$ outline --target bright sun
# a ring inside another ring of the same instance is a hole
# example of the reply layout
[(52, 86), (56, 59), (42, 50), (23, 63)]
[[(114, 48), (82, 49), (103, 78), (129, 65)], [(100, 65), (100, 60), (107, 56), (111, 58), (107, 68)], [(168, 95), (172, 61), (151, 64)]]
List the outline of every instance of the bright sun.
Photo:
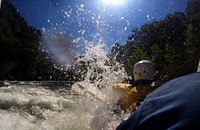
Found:
[(118, 5), (123, 4), (123, 0), (103, 0), (103, 3), (109, 5)]

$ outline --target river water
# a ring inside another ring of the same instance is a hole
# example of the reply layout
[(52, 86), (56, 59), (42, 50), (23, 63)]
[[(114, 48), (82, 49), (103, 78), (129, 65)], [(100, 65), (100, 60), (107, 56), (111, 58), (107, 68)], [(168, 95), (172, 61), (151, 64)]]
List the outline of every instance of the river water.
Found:
[[(0, 129), (3, 130), (114, 130), (119, 123), (125, 118), (130, 114), (121, 112), (122, 113), (116, 113), (114, 110), (118, 97), (118, 96), (112, 89), (112, 85), (124, 81), (127, 77), (123, 66), (117, 63), (111, 66), (106, 66), (105, 63), (108, 59), (105, 53), (100, 45), (90, 47), (94, 49), (88, 49), (82, 58), (77, 59), (77, 63), (81, 61), (87, 62), (88, 60), (90, 64), (88, 68), (87, 73), (83, 81), (76, 82), (60, 81), (4, 81), (0, 82)], [(96, 71), (100, 69), (100, 73)]]
[[(111, 130), (115, 129), (120, 122), (130, 114), (128, 113), (115, 111), (117, 106), (118, 94), (112, 91), (112, 85), (123, 81), (128, 78), (122, 64), (116, 63), (110, 66), (105, 64), (106, 62), (111, 60), (107, 56), (108, 54), (105, 48), (104, 39), (98, 32), (93, 36), (93, 41), (88, 40), (82, 36), (76, 39), (73, 39), (73, 46), (71, 43), (65, 36), (63, 32), (54, 28), (52, 31), (47, 30), (43, 28), (44, 41), (42, 41), (42, 50), (46, 55), (45, 51), (49, 57), (54, 59), (50, 59), (56, 63), (53, 63), (57, 68), (62, 67), (66, 69), (82, 62), (90, 64), (87, 67), (87, 72), (83, 80), (78, 82), (58, 81), (0, 81), (0, 130)], [(101, 32), (104, 32), (105, 24), (99, 25), (99, 21), (103, 21), (103, 17), (97, 15), (98, 19), (93, 19), (97, 24), (96, 28)], [(77, 47), (79, 53), (80, 48), (84, 48), (81, 54), (76, 54), (77, 58), (72, 58)], [(80, 24), (81, 24), (82, 18), (77, 17)], [(84, 5), (78, 7), (79, 12)], [(86, 30), (82, 30), (83, 35)], [(76, 78), (75, 76), (70, 79)]]
[[(60, 67), (72, 67), (80, 63), (87, 63), (86, 73), (82, 81), (77, 82), (59, 81), (0, 81), (0, 130), (114, 130), (119, 123), (130, 114), (122, 112), (119, 113), (115, 111), (116, 103), (118, 99), (118, 95), (112, 90), (112, 85), (123, 81), (128, 77), (122, 65), (117, 62), (111, 65), (106, 65), (105, 63), (110, 60), (107, 56), (107, 51), (105, 51), (105, 45), (101, 37), (100, 40), (95, 44), (84, 39), (84, 53), (77, 56), (79, 58), (71, 58), (73, 55), (73, 48), (66, 51), (69, 53), (55, 53), (50, 51), (51, 55), (56, 55), (54, 61), (59, 60), (54, 64)], [(51, 38), (47, 37), (45, 43), (50, 45), (55, 44), (60, 44), (66, 41), (63, 36), (53, 32), (50, 36)], [(63, 47), (56, 47), (56, 52), (62, 51)], [(63, 57), (60, 59), (56, 58), (58, 57)], [(74, 76), (70, 79), (76, 78)], [(55, 50), (55, 45), (53, 49)]]
[[(112, 85), (123, 81), (128, 78), (123, 66), (116, 62), (111, 65), (106, 65), (105, 63), (110, 60), (107, 56), (104, 46), (101, 40), (96, 45), (89, 42), (85, 42), (85, 52), (74, 61), (69, 65), (65, 65), (72, 67), (80, 63), (87, 63), (86, 73), (82, 81), (77, 82), (59, 81), (0, 81), (0, 130), (111, 130), (115, 129), (120, 122), (130, 114), (128, 113), (120, 112), (116, 112), (116, 105), (118, 98), (118, 94), (112, 91)], [(64, 61), (69, 64), (68, 60)]]
[[(89, 87), (94, 88), (94, 86), (84, 86), (87, 82), (80, 82), (76, 83), (68, 82), (57, 82), (59, 81), (51, 82), (18, 82), (5, 81), (1, 83), (0, 94), (0, 123), (1, 121), (0, 129), (3, 130), (68, 130), (93, 130), (114, 129), (121, 120), (123, 116), (115, 115), (112, 111), (112, 106), (114, 102), (111, 101), (106, 94), (109, 94), (108, 90), (101, 90), (97, 91), (97, 89), (88, 89)], [(82, 85), (82, 87), (87, 87), (87, 89), (81, 87), (81, 91), (77, 89), (77, 85)], [(86, 85), (92, 85), (91, 83)]]

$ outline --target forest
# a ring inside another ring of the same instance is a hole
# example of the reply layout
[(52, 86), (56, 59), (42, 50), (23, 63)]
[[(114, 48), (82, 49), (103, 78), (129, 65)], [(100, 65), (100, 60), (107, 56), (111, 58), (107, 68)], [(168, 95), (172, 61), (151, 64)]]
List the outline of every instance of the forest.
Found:
[(29, 26), (27, 22), (24, 18), (20, 16), (19, 12), (17, 12), (16, 8), (7, 0), (3, 0), (0, 11), (0, 80), (50, 80), (48, 79), (57, 80), (71, 80), (67, 78), (63, 71), (55, 68), (47, 58), (41, 51), (42, 47), (41, 43), (42, 37), (41, 31), (33, 27)]
[(135, 63), (141, 60), (150, 60), (155, 64), (157, 72), (156, 77), (159, 82), (165, 82), (171, 79), (184, 75), (191, 73), (196, 72), (200, 58), (200, 0), (191, 0), (187, 3), (187, 7), (185, 12), (176, 12), (172, 14), (167, 15), (163, 20), (154, 20), (152, 23), (143, 25), (139, 28), (133, 28), (132, 33), (128, 38), (126, 44), (122, 45), (120, 43), (116, 43), (112, 48), (110, 55), (111, 59), (116, 58), (117, 61), (123, 63), (127, 72), (129, 76), (133, 76), (133, 68)]
[[(161, 83), (183, 75), (197, 71), (197, 66), (200, 59), (200, 0), (190, 0), (187, 5), (185, 12), (175, 12), (166, 16), (164, 19), (160, 20), (155, 19), (154, 22), (143, 25), (139, 28), (133, 28), (130, 36), (127, 36), (127, 41), (125, 44), (115, 43), (108, 55), (111, 61), (114, 59), (123, 64), (128, 75), (132, 76), (134, 64), (140, 60), (150, 60), (155, 64), (157, 72), (157, 79), (158, 77)], [(40, 30), (28, 25), (27, 21), (23, 18), (12, 4), (7, 0), (3, 0), (0, 12), (0, 80), (83, 80), (80, 76), (73, 68), (66, 71), (56, 68), (41, 50), (42, 50), (41, 39), (43, 38)], [(84, 70), (84, 68), (77, 67), (79, 69)], [(71, 77), (78, 77), (75, 79)]]

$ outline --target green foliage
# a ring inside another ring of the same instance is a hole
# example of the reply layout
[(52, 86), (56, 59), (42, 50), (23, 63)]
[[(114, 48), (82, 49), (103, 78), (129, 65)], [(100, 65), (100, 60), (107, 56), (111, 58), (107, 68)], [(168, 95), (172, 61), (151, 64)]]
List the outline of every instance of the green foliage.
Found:
[(110, 56), (111, 59), (116, 59), (117, 61), (122, 62), (124, 59), (124, 54), (122, 54), (126, 51), (124, 51), (124, 47), (119, 44), (120, 43), (115, 43), (115, 44), (112, 48)]
[(140, 48), (135, 48), (134, 53), (134, 55), (129, 56), (126, 62), (125, 63), (125, 69), (127, 73), (129, 76), (133, 76), (133, 72), (134, 64), (141, 60), (145, 60), (143, 59), (148, 60), (149, 60), (149, 58), (146, 52), (144, 51)]
[(200, 40), (199, 35), (200, 37), (200, 31), (195, 28), (190, 24), (187, 26), (187, 30), (185, 32), (185, 43), (184, 41), (185, 49), (185, 54), (187, 59), (185, 64), (187, 64), (187, 66), (185, 67), (188, 71), (193, 72), (197, 69), (198, 60), (200, 59)]
[(200, 15), (200, 7), (199, 9), (200, 5), (200, 1), (198, 0), (190, 0), (187, 5), (186, 12), (188, 22), (194, 26), (199, 29), (200, 27), (200, 21), (199, 23)]
[(161, 50), (159, 46), (157, 44), (153, 44), (151, 47), (151, 51), (152, 55), (151, 56), (152, 62), (157, 63), (156, 66), (159, 66), (157, 65), (162, 63), (164, 58), (163, 54), (163, 50)]

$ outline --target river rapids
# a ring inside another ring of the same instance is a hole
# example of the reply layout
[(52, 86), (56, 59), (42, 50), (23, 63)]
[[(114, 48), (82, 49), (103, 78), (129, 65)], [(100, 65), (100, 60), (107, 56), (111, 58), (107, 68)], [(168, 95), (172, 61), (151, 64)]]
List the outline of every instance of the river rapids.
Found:
[[(113, 111), (114, 108), (117, 101), (118, 95), (112, 91), (112, 85), (124, 81), (127, 77), (123, 66), (117, 63), (112, 66), (105, 66), (105, 61), (108, 60), (106, 55), (103, 55), (101, 48), (101, 46), (97, 44), (98, 45), (93, 46), (88, 49), (89, 50), (82, 59), (78, 59), (78, 62), (83, 61), (91, 61), (85, 79), (82, 81), (77, 82), (59, 81), (1, 81), (0, 84), (0, 129), (3, 130), (111, 130), (115, 129), (122, 120), (130, 114), (127, 113), (117, 113)], [(101, 72), (95, 71), (100, 68)]]
[[(73, 86), (71, 82), (29, 82), (11, 82), (5, 81), (1, 83), (0, 94), (0, 119), (1, 123), (0, 128), (2, 130), (85, 130), (114, 129), (119, 122), (115, 122), (121, 120), (113, 114), (111, 108), (111, 102), (107, 101), (105, 95), (95, 95), (100, 92), (94, 92), (97, 90), (82, 90), (82, 93), (78, 90), (72, 90), (71, 86)], [(80, 83), (75, 83), (75, 89), (76, 89), (77, 84), (82, 86), (84, 82)]]

